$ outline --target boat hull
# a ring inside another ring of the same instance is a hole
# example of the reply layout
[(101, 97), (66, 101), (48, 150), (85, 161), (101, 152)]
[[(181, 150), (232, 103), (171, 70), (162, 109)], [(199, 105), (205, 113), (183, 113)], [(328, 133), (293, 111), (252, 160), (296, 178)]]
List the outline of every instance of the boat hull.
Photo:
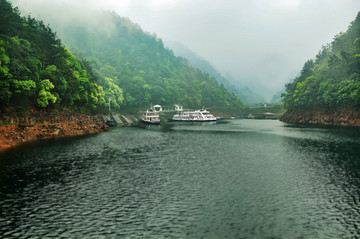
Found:
[(146, 124), (159, 125), (160, 123), (160, 121), (150, 121), (142, 119), (142, 122)]

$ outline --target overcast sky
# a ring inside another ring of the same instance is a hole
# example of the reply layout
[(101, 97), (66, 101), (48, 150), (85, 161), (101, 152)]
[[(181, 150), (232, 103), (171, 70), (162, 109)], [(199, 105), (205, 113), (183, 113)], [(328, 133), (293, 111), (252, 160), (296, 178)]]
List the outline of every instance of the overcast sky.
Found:
[[(166, 40), (177, 41), (185, 45), (202, 57), (210, 62), (221, 72), (229, 73), (242, 82), (268, 99), (279, 90), (292, 78), (298, 74), (306, 60), (315, 57), (322, 45), (330, 43), (336, 34), (346, 31), (351, 21), (353, 21), (360, 10), (360, 0), (71, 0), (72, 4), (86, 4), (86, 6), (100, 6), (105, 9), (110, 9), (140, 25), (144, 31), (157, 34), (157, 36)], [(35, 0), (19, 0), (28, 2), (28, 4), (35, 3)], [(69, 0), (54, 0), (53, 2), (69, 2)]]

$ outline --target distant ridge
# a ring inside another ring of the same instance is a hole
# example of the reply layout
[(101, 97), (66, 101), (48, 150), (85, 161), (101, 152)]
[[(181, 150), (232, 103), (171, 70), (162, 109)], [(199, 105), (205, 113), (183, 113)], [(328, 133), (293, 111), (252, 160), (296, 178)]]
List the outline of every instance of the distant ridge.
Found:
[(183, 57), (187, 59), (193, 66), (198, 68), (204, 72), (215, 78), (217, 81), (225, 86), (225, 88), (239, 96), (241, 100), (245, 103), (249, 105), (253, 105), (263, 101), (263, 98), (257, 95), (253, 92), (246, 86), (241, 83), (230, 75), (224, 76), (217, 70), (215, 68), (212, 64), (201, 57), (194, 52), (186, 46), (176, 41), (165, 41), (166, 46), (170, 49), (173, 50), (175, 55)]

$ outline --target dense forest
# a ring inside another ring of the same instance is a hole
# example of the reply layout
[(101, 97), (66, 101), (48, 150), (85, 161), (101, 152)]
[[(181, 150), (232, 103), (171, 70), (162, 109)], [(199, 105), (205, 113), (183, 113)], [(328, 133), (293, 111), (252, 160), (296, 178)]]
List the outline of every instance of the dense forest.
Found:
[(68, 47), (64, 46), (52, 29), (42, 21), (37, 20), (29, 16), (22, 17), (18, 8), (13, 8), (11, 4), (5, 0), (0, 0), (0, 106), (51, 108), (59, 106), (64, 106), (75, 110), (80, 109), (101, 111), (108, 107), (108, 99), (111, 98), (111, 107), (116, 110), (124, 109), (137, 110), (147, 106), (151, 103), (169, 105), (176, 103), (192, 108), (207, 107), (233, 111), (243, 107), (241, 100), (234, 94), (229, 92), (213, 78), (190, 65), (184, 58), (174, 56), (172, 51), (165, 48), (162, 40), (153, 35), (145, 33), (140, 27), (129, 20), (109, 12), (101, 12), (99, 16), (111, 21), (112, 28), (110, 32), (100, 28), (90, 28), (84, 25), (74, 23), (59, 27), (58, 31), (60, 36)]
[(284, 95), (284, 104), (287, 109), (302, 108), (360, 108), (360, 11), (355, 20), (352, 22), (346, 32), (336, 35), (332, 43), (322, 47), (321, 51), (317, 54), (315, 59), (308, 60), (304, 65), (299, 76), (295, 78), (292, 82), (286, 85), (286, 92)]

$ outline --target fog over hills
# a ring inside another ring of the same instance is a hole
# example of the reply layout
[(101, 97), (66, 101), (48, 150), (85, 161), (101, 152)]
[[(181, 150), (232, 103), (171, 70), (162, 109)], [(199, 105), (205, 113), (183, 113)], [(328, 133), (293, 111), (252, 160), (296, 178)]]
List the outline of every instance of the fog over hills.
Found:
[(227, 90), (212, 77), (191, 65), (183, 58), (175, 56), (171, 50), (165, 48), (162, 39), (153, 34), (144, 32), (139, 24), (134, 23), (128, 18), (119, 16), (116, 12), (112, 12), (90, 5), (82, 9), (77, 9), (79, 3), (59, 2), (51, 3), (51, 8), (45, 3), (41, 6), (34, 7), (32, 2), (22, 2), (26, 5), (19, 5), (23, 15), (29, 14), (43, 21), (56, 31), (62, 42), (80, 59), (84, 61), (92, 67), (93, 71), (105, 85), (115, 84), (123, 90), (124, 98), (122, 107), (132, 111), (154, 104), (169, 105), (178, 103), (190, 108), (200, 108), (204, 106), (212, 109), (231, 110), (241, 109), (244, 105), (236, 95)]
[(204, 72), (208, 74), (217, 79), (217, 81), (221, 83), (230, 91), (238, 95), (243, 102), (249, 105), (254, 105), (265, 100), (252, 91), (246, 86), (232, 76), (228, 73), (225, 73), (226, 77), (222, 74), (209, 62), (199, 56), (194, 52), (186, 46), (178, 42), (174, 41), (164, 41), (168, 48), (174, 51), (175, 55), (181, 56), (189, 60), (192, 65), (200, 69)]

